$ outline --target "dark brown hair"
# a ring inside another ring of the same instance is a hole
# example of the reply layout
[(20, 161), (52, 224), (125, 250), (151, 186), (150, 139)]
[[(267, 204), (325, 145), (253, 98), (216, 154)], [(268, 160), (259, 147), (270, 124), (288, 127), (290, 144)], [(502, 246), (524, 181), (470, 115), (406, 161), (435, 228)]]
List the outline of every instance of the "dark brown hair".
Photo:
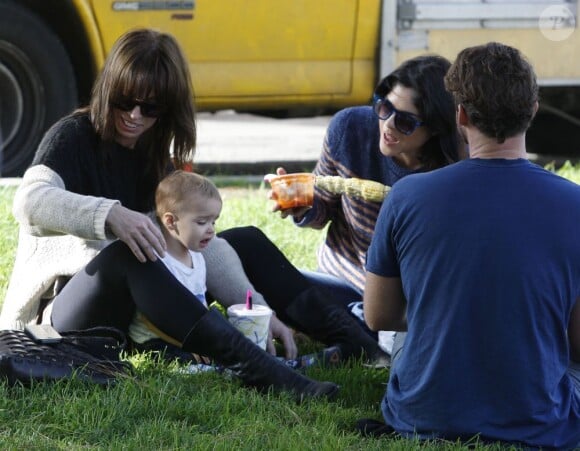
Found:
[(535, 113), (535, 105), (538, 100), (538, 87), (535, 73), (531, 65), (518, 50), (500, 43), (493, 42), (464, 49), (459, 54), (445, 78), (446, 87), (454, 97), (455, 103), (463, 106), (472, 124), (486, 135), (495, 139), (501, 144), (505, 139), (524, 132), (528, 129)]
[(425, 169), (431, 170), (459, 160), (459, 145), (460, 141), (455, 118), (455, 108), (453, 97), (445, 90), (444, 77), (451, 64), (447, 59), (438, 55), (426, 55), (413, 58), (406, 61), (380, 82), (375, 89), (375, 96), (382, 98), (386, 97), (397, 84), (414, 90), (415, 94), (413, 102), (419, 113), (421, 119), (434, 135), (423, 146), (419, 159)]
[(123, 96), (138, 99), (152, 99), (164, 107), (165, 113), (158, 118), (154, 126), (141, 136), (136, 146), (150, 162), (151, 176), (159, 182), (172, 162), (179, 168), (193, 157), (196, 141), (196, 131), (193, 88), (187, 61), (174, 36), (149, 29), (136, 29), (121, 36), (115, 43), (108, 56), (103, 69), (93, 87), (90, 104), (88, 108), (93, 126), (104, 141), (113, 141), (116, 133), (114, 124), (112, 103)]

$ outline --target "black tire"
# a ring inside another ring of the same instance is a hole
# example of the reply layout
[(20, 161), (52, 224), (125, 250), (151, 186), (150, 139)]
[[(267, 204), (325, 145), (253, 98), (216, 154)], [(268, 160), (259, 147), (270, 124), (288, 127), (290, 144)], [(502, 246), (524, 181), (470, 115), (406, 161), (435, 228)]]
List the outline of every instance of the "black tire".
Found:
[(61, 117), (72, 111), (77, 103), (77, 92), (75, 76), (70, 60), (64, 47), (55, 34), (37, 17), (25, 8), (10, 1), (0, 0), (0, 149), (2, 149), (2, 164), (0, 171), (1, 176), (21, 176), (31, 162), (39, 142), (46, 130)]
[(551, 111), (543, 111), (540, 109), (526, 134), (526, 145), (528, 152), (547, 156), (575, 159), (579, 158), (580, 152), (578, 145), (580, 142), (580, 127), (579, 120), (571, 116), (559, 115)]

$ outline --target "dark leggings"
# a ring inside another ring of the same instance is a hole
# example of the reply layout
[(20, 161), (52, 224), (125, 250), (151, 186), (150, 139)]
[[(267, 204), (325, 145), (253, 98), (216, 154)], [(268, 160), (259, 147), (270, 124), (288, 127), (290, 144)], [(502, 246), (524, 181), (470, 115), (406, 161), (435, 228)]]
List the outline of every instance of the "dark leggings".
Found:
[(360, 300), (360, 295), (352, 288), (344, 286), (328, 285), (316, 279), (310, 278), (296, 268), (266, 235), (259, 228), (252, 226), (230, 228), (218, 234), (223, 238), (233, 247), (240, 258), (245, 272), (257, 291), (261, 293), (272, 308), (277, 312), (281, 312), (302, 292), (315, 286), (326, 289), (329, 295), (327, 300), (338, 306), (345, 307), (354, 300)]
[[(51, 319), (54, 327), (59, 331), (84, 329), (99, 326), (108, 326), (127, 331), (136, 308), (159, 329), (171, 337), (182, 342), (194, 325), (207, 311), (191, 293), (182, 284), (178, 282), (161, 261), (140, 263), (122, 241), (116, 241), (104, 249), (68, 282), (54, 300)], [(258, 228), (249, 226), (230, 229), (220, 233), (237, 252), (249, 279), (283, 320), (286, 307), (302, 292), (317, 285), (315, 281), (307, 277), (292, 265), (282, 252)], [(353, 289), (334, 289), (328, 290), (328, 301), (345, 308), (357, 296)]]
[(161, 261), (141, 263), (135, 257), (124, 242), (116, 241), (104, 249), (68, 282), (54, 300), (51, 319), (54, 327), (59, 331), (84, 329), (99, 326), (108, 326), (127, 331), (136, 309), (143, 313), (156, 327), (179, 342), (183, 342), (194, 325), (207, 311), (189, 290), (177, 281)]

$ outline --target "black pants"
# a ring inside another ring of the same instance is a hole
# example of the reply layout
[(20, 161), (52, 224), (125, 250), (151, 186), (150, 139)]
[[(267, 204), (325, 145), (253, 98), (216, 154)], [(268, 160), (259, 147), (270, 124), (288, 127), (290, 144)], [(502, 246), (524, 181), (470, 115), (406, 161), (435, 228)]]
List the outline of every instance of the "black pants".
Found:
[[(304, 318), (317, 318), (316, 314), (311, 310), (304, 311), (299, 316), (289, 317), (285, 312), (286, 308), (302, 293), (311, 288), (317, 287), (316, 295), (323, 297), (323, 302), (317, 305), (332, 305), (339, 309), (343, 309), (350, 312), (349, 304), (353, 302), (362, 301), (362, 296), (358, 291), (344, 283), (331, 282), (319, 277), (312, 277), (296, 268), (266, 235), (254, 225), (229, 229), (218, 234), (223, 238), (234, 248), (240, 259), (248, 278), (275, 311), (280, 320), (302, 331), (305, 323)], [(373, 339), (377, 341), (377, 333), (370, 330), (363, 320), (354, 315), (358, 326), (351, 330), (354, 340), (358, 332), (363, 332)], [(328, 334), (332, 336), (332, 329), (328, 329)]]
[[(127, 331), (136, 309), (143, 313), (157, 328), (178, 341), (182, 342), (194, 325), (207, 311), (188, 289), (176, 280), (161, 261), (142, 263), (138, 261), (128, 247), (121, 241), (116, 241), (104, 249), (68, 282), (54, 300), (51, 319), (54, 327), (59, 331), (84, 329), (99, 326), (108, 326)], [(301, 293), (317, 284), (291, 264), (282, 252), (257, 227), (240, 227), (225, 231), (219, 234), (229, 242), (239, 255), (248, 278), (276, 312), (282, 321), (288, 320), (284, 314), (286, 307)], [(348, 302), (353, 301), (353, 290), (327, 290), (327, 300), (346, 310)]]
[(300, 293), (314, 286), (325, 287), (329, 295), (328, 301), (346, 309), (348, 304), (355, 300), (360, 300), (360, 294), (352, 288), (334, 286), (330, 289), (323, 283), (316, 279), (310, 278), (304, 273), (296, 268), (266, 235), (259, 228), (252, 226), (232, 228), (222, 232), (218, 235), (223, 238), (233, 247), (240, 258), (245, 272), (254, 286), (264, 297), (270, 306), (277, 312), (282, 312)]
[(207, 311), (188, 289), (177, 281), (161, 261), (141, 263), (135, 257), (128, 247), (122, 241), (116, 241), (104, 249), (68, 282), (54, 300), (51, 319), (54, 327), (61, 331), (82, 329), (99, 326), (108, 326), (127, 331), (136, 309), (140, 311), (162, 331), (182, 343), (192, 327)]

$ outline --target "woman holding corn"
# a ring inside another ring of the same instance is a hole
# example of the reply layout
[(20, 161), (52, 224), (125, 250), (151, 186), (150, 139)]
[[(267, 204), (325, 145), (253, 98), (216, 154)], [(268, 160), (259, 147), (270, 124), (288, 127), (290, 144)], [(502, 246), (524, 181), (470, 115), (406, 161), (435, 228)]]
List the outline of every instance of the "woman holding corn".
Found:
[[(339, 344), (344, 357), (362, 354), (371, 361), (384, 356), (375, 335), (367, 329), (362, 316), (362, 297), (365, 259), (381, 204), (377, 199), (331, 192), (316, 186), (312, 206), (281, 210), (281, 217), (292, 216), (297, 226), (321, 229), (328, 225), (327, 236), (318, 254), (318, 271), (302, 272), (293, 267), (261, 231), (254, 227), (230, 229), (221, 234), (236, 250), (252, 283), (276, 311), (279, 319), (329, 345)], [(382, 80), (375, 89), (372, 106), (358, 106), (339, 111), (332, 119), (326, 133), (322, 154), (313, 172), (317, 176), (365, 179), (389, 186), (409, 174), (433, 170), (457, 161), (462, 153), (455, 118), (455, 109), (452, 97), (445, 89), (443, 79), (451, 63), (441, 56), (421, 56), (407, 61)], [(389, 334), (381, 337), (382, 348), (389, 352)], [(280, 167), (277, 174), (286, 173)]]

